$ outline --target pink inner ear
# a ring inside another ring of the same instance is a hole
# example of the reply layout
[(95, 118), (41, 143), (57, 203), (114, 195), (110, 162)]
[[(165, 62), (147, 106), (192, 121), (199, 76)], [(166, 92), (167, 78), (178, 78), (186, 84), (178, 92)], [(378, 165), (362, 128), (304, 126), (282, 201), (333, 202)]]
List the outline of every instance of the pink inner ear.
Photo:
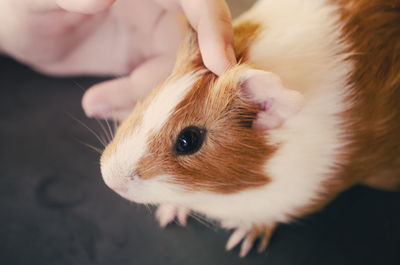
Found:
[(265, 111), (266, 110), (268, 106), (267, 107), (267, 102), (262, 102), (258, 104), (260, 110)]
[(281, 126), (284, 121), (284, 119), (283, 119), (277, 115), (273, 114), (270, 113), (272, 112), (266, 112), (262, 111), (257, 114), (257, 117), (253, 124), (253, 128), (257, 129), (258, 130), (268, 130), (278, 128)]
[(251, 69), (246, 71), (245, 71), (240, 82), (240, 94), (243, 100), (250, 103), (258, 104), (260, 111), (257, 115), (257, 117), (253, 124), (254, 128), (263, 130), (279, 128), (284, 122), (299, 111), (303, 104), (303, 97), (299, 92), (285, 88), (281, 82), (280, 78), (274, 73), (258, 70)]
[(276, 105), (277, 103), (274, 98), (269, 98), (259, 103), (258, 104), (260, 111), (257, 115), (256, 119), (253, 123), (253, 128), (257, 129), (258, 130), (267, 130), (271, 129), (278, 128), (283, 124), (284, 120), (277, 112), (276, 114)]

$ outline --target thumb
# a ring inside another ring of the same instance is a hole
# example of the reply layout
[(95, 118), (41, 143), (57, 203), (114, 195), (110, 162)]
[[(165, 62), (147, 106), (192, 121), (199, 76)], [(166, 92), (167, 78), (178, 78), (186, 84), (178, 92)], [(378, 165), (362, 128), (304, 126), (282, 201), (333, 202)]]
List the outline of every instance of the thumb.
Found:
[(93, 117), (102, 119), (121, 120), (127, 116), (135, 104), (135, 97), (132, 92), (132, 87), (128, 76), (103, 82), (93, 86), (87, 90), (82, 99), (82, 106), (86, 115), (89, 117)]
[(181, 12), (183, 11), (191, 25), (197, 31), (200, 51), (204, 63), (207, 68), (219, 76), (236, 63), (236, 59), (233, 46), (234, 46), (233, 30), (230, 11), (225, 0), (154, 0), (159, 4), (168, 10)]
[(135, 69), (130, 76), (107, 81), (93, 86), (85, 93), (82, 99), (82, 106), (87, 116), (105, 119), (110, 119), (123, 120), (128, 116), (137, 102), (144, 99), (153, 88), (166, 79), (172, 70), (174, 62), (174, 57), (170, 55), (164, 56), (155, 57), (144, 62)]
[(216, 74), (220, 75), (237, 62), (236, 61), (233, 45), (234, 40), (233, 35), (233, 30), (229, 8), (224, 0), (180, 0), (183, 9), (190, 23), (197, 32), (198, 34), (198, 40), (202, 58), (206, 67)]

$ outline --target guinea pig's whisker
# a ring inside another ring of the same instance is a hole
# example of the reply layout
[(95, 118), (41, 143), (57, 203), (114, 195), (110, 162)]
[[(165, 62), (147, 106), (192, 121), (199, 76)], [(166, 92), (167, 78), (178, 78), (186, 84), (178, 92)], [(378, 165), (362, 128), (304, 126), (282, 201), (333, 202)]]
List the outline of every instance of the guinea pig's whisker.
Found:
[(210, 226), (210, 224), (209, 220), (208, 220), (202, 215), (194, 211), (192, 211), (189, 213), (189, 217), (190, 216), (204, 225), (208, 227)]
[[(111, 120), (106, 118), (103, 119), (106, 124), (107, 129), (107, 133), (105, 129), (104, 130), (105, 134), (107, 134), (108, 140), (110, 143), (113, 138), (114, 138), (115, 134), (116, 131), (119, 125), (119, 121), (113, 116), (115, 115), (111, 115), (112, 118)], [(111, 121), (112, 119), (112, 124), (111, 125)]]
[[(112, 135), (109, 130), (107, 130), (103, 123), (97, 118), (95, 118), (96, 121), (99, 125), (103, 132), (106, 138), (105, 141), (106, 145), (107, 144), (112, 140)], [(108, 126), (108, 123), (107, 124)]]
[(104, 120), (106, 121), (106, 123), (108, 130), (110, 138), (110, 142), (114, 137), (114, 133), (111, 127), (108, 119)]
[(145, 211), (146, 213), (150, 213), (151, 215), (151, 209), (150, 209), (148, 204), (144, 203), (145, 204), (138, 204), (142, 207), (139, 208), (144, 209), (145, 209)]
[(92, 145), (84, 142), (76, 138), (74, 139), (81, 144), (82, 144), (87, 147), (91, 149), (100, 154), (102, 154), (102, 152), (103, 150)]
[(216, 231), (217, 225), (206, 218), (202, 215), (192, 211), (189, 215), (191, 217), (197, 221), (201, 224), (210, 229), (214, 231)]
[(113, 132), (116, 132), (117, 129), (119, 125), (118, 119), (117, 121), (114, 117), (113, 122)]
[(73, 83), (82, 90), (83, 94), (82, 92), (82, 96), (86, 91), (86, 89), (76, 81), (74, 80), (72, 80)]
[(208, 228), (209, 226), (209, 225), (206, 221), (202, 219), (193, 212), (192, 211), (189, 215), (190, 217), (194, 219)]
[[(115, 119), (113, 119), (114, 125), (114, 130), (112, 130), (108, 120), (104, 118), (105, 121), (107, 125), (107, 130), (105, 127), (98, 118), (95, 118), (97, 122), (102, 129), (106, 137), (106, 139), (105, 141), (102, 137), (104, 144), (103, 142), (104, 147), (106, 144), (104, 143), (109, 143), (114, 137), (114, 132), (112, 131), (116, 131)], [(80, 84), (76, 81), (74, 79), (72, 82), (83, 91), (82, 96), (86, 91), (88, 89), (86, 89)]]
[(106, 143), (104, 139), (91, 128), (83, 122), (69, 113), (67, 111), (66, 113), (67, 115), (82, 126), (88, 130), (92, 135), (96, 137), (96, 139), (104, 146), (102, 147), (106, 147)]

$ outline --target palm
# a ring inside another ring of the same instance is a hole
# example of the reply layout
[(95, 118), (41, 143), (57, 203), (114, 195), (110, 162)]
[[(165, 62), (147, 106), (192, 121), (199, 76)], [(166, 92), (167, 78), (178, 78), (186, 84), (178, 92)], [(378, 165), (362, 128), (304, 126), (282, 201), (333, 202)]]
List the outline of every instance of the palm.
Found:
[[(8, 41), (2, 46), (6, 52), (44, 72), (54, 74), (126, 74), (145, 61), (150, 58), (175, 51), (179, 37), (180, 32), (174, 32), (178, 27), (179, 21), (152, 2), (147, 0), (118, 0), (109, 10), (93, 15), (85, 15), (58, 10), (48, 11), (18, 10), (17, 17), (22, 17), (23, 21), (10, 19), (8, 22), (13, 30), (4, 39)], [(178, 34), (175, 38), (170, 34)]]

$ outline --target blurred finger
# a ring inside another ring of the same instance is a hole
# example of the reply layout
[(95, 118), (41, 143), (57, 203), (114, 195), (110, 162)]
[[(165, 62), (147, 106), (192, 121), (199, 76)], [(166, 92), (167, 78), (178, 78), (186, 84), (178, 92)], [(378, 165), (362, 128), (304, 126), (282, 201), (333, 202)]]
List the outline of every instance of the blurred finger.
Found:
[(137, 101), (144, 99), (150, 91), (166, 78), (171, 73), (174, 61), (174, 59), (169, 56), (161, 56), (148, 60), (136, 68), (129, 77), (125, 77), (103, 82), (92, 87), (83, 95), (82, 104), (83, 108), (87, 116), (105, 119), (113, 119), (122, 120), (130, 114)]
[(230, 12), (225, 0), (180, 0), (183, 9), (190, 23), (198, 33), (198, 37), (200, 49), (205, 66), (218, 75), (222, 74), (226, 70), (232, 65), (236, 63), (233, 46), (233, 31)]

